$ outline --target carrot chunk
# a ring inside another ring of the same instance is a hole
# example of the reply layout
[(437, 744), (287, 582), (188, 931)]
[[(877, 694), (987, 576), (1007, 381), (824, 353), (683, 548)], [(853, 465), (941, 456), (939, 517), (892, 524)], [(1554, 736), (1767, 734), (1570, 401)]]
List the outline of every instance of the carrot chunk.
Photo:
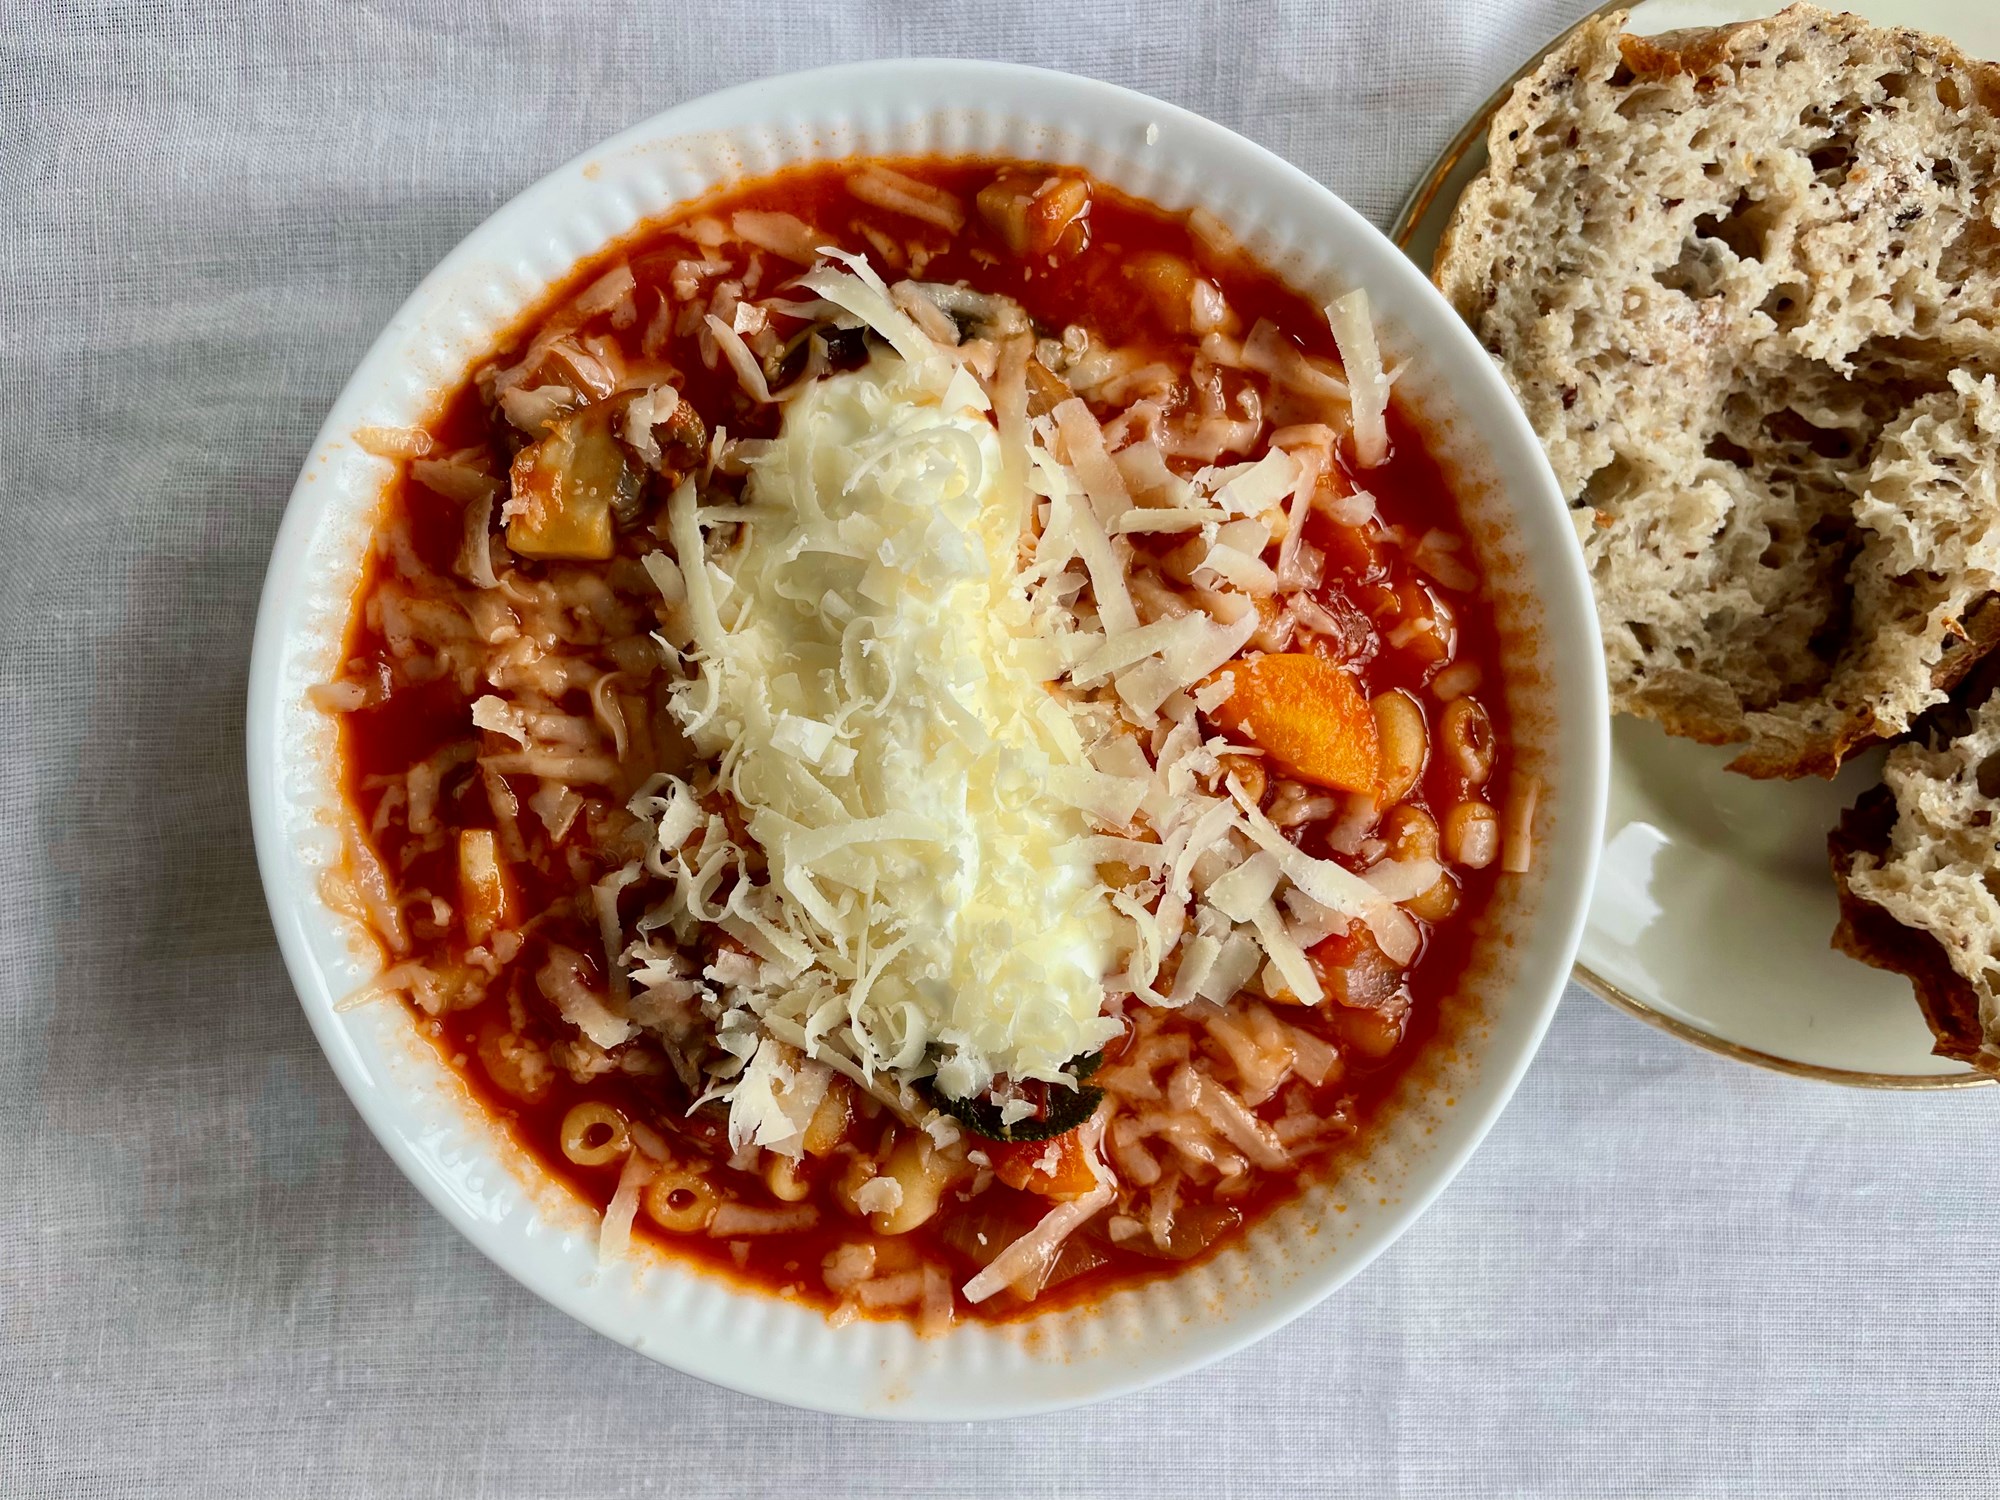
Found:
[(1276, 653), (1234, 662), (1222, 670), (1234, 676), (1234, 692), (1209, 715), (1222, 731), (1261, 747), (1272, 765), (1295, 779), (1328, 788), (1374, 794), (1380, 781), (1380, 755), (1375, 722), (1368, 702), (1353, 677), (1320, 656), (1307, 653)]

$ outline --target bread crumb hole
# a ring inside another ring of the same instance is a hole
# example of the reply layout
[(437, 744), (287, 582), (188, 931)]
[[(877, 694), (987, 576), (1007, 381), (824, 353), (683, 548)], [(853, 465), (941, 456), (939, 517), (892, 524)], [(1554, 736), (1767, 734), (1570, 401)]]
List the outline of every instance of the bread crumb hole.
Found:
[(1609, 463), (1592, 473), (1586, 481), (1580, 499), (1582, 503), (1603, 512), (1617, 513), (1623, 500), (1637, 489), (1638, 470), (1629, 458), (1622, 454), (1614, 454)]
[(1762, 424), (1766, 432), (1779, 443), (1802, 445), (1820, 457), (1837, 460), (1851, 458), (1856, 450), (1852, 435), (1840, 429), (1819, 427), (1791, 408), (1781, 408), (1766, 415)]
[(1649, 87), (1630, 90), (1616, 107), (1616, 114), (1629, 121), (1638, 119), (1642, 114), (1653, 112), (1656, 106), (1670, 107), (1673, 101), (1670, 90), (1663, 87)]
[(1726, 434), (1717, 433), (1708, 440), (1704, 450), (1709, 459), (1727, 462), (1740, 469), (1749, 469), (1754, 462), (1752, 454), (1748, 450), (1731, 440)]
[(1769, 317), (1781, 332), (1795, 330), (1806, 321), (1808, 306), (1806, 287), (1798, 283), (1781, 283), (1770, 291), (1760, 304), (1759, 311)]
[(1818, 181), (1829, 187), (1836, 187), (1845, 181), (1854, 159), (1853, 142), (1848, 137), (1834, 136), (1807, 155)]
[[(2000, 798), (2000, 751), (1980, 761), (1975, 773), (1975, 779), (1980, 795), (1989, 798)], [(2000, 877), (2000, 872), (1988, 870), (1989, 889), (1994, 889), (1990, 881)]]
[(1762, 260), (1768, 224), (1765, 209), (1747, 191), (1740, 193), (1726, 213), (1702, 215), (1695, 220), (1695, 236), (1724, 245), (1740, 260)]
[(1691, 236), (1683, 241), (1679, 258), (1673, 265), (1654, 271), (1653, 279), (1665, 289), (1682, 293), (1697, 302), (1711, 296), (1720, 289), (1722, 274), (1720, 252), (1711, 241)]

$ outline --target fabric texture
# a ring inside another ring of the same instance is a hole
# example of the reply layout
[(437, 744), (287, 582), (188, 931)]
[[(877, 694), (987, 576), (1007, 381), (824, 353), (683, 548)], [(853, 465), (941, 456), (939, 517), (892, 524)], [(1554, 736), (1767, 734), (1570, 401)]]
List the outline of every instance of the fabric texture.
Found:
[(1047, 1495), (1989, 1493), (2000, 1478), (1991, 1271), (2000, 1234), (1999, 1090), (1920, 1096), (1853, 1093), (1755, 1072), (1688, 1049), (1572, 991), (1517, 1100), (1459, 1181), (1392, 1251), (1323, 1308), (1219, 1367), (1093, 1410), (982, 1427), (897, 1427), (786, 1411), (701, 1385), (600, 1339), (516, 1287), (429, 1211), (360, 1125), (321, 1059), (282, 971), (251, 858), (241, 747), (247, 649), (265, 560), (298, 465), (332, 398), (396, 304), (452, 245), (513, 193), (589, 144), (683, 98), (759, 75), (868, 56), (960, 54), (1026, 61), (1118, 81), (1203, 113), (1288, 157), (1382, 223), (1470, 110), (1588, 0), (1113, 0), (1090, 6), (850, 0), (624, 7), (489, 0), (141, 0), (75, 8), (27, 0), (0, 9), (0, 1023), (0, 1492), (21, 1496)]

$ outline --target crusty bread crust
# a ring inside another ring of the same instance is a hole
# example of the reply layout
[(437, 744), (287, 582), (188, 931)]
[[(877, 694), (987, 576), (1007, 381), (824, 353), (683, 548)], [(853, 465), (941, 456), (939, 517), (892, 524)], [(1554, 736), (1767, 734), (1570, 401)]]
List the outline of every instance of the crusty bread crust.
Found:
[(1881, 784), (1860, 798), (1829, 838), (1829, 853), (1842, 912), (1833, 946), (1867, 963), (1908, 976), (1937, 1040), (1936, 1052), (2000, 1075), (2000, 653), (1986, 658), (1946, 703), (1926, 713), (1906, 740), (1889, 752)]
[(1897, 813), (1895, 798), (1886, 786), (1877, 786), (1861, 797), (1829, 836), (1829, 855), (1838, 895), (1840, 915), (1831, 946), (1864, 963), (1908, 978), (1935, 1038), (1934, 1053), (2000, 1074), (2000, 1054), (1988, 1050), (1976, 988), (1953, 969), (1948, 951), (1929, 931), (1900, 923), (1884, 909), (1854, 892), (1849, 878), (1860, 856), (1871, 868), (1888, 856)]
[(1660, 77), (1680, 73), (1698, 78), (1711, 77), (1729, 57), (1737, 33), (1746, 22), (1718, 28), (1678, 30), (1649, 37), (1622, 32), (1625, 16), (1620, 14), (1618, 46), (1625, 64), (1637, 78)]
[(1745, 745), (1733, 768), (1758, 777), (1832, 773), (1853, 748), (1900, 733), (2000, 637), (1980, 608), (2000, 589), (2000, 535), (1985, 535), (1995, 503), (2000, 394), (1984, 375), (2000, 369), (2000, 67), (1970, 61), (1945, 42), (1798, 5), (1772, 19), (1651, 39), (1623, 36), (1623, 13), (1588, 21), (1519, 85), (1491, 124), (1489, 168), (1466, 189), (1434, 267), (1438, 284), (1506, 370), (1574, 508), (1597, 595), (1615, 706), (1701, 742)]

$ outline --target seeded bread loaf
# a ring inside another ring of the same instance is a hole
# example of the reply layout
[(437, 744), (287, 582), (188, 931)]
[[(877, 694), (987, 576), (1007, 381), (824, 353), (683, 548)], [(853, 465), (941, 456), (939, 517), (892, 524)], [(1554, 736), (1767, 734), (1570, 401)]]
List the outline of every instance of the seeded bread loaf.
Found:
[(1937, 40), (1798, 5), (1771, 20), (1655, 38), (1622, 36), (1622, 13), (1588, 22), (1514, 90), (1490, 129), (1491, 166), (1465, 192), (1436, 261), (1437, 282), (1509, 374), (1574, 509), (1595, 585), (1615, 706), (1710, 744), (1744, 744), (1732, 767), (1757, 777), (1831, 773), (1853, 747), (1901, 733), (2000, 638), (2000, 537), (1992, 528), (1992, 453), (2000, 412), (1989, 373), (2000, 363), (2000, 72)]

